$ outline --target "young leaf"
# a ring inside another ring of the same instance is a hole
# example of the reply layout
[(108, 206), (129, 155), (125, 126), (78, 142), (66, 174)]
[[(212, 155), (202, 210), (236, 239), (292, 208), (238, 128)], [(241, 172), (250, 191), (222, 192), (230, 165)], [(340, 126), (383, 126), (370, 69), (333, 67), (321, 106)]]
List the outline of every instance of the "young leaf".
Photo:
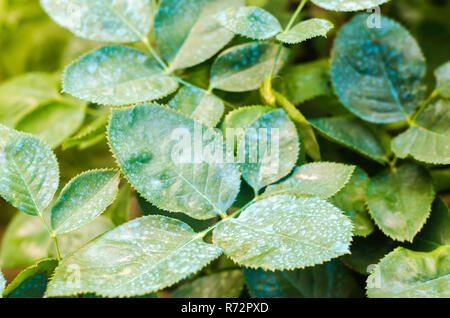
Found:
[(44, 296), (47, 285), (58, 263), (57, 259), (45, 259), (27, 268), (18, 274), (14, 280), (10, 283), (3, 293), (3, 297), (8, 298), (41, 298)]
[(80, 103), (73, 102), (67, 99), (68, 100), (54, 101), (42, 104), (27, 114), (16, 124), (15, 129), (33, 134), (40, 138), (52, 148), (56, 148), (58, 146), (78, 129), (84, 120), (85, 115), (84, 111), (85, 105)]
[(446, 298), (450, 297), (450, 291), (448, 287), (450, 283), (450, 246), (443, 246), (427, 253), (419, 252), (414, 252), (402, 247), (396, 249), (381, 260), (367, 279), (367, 295), (370, 297), (385, 298), (389, 297), (402, 298)]
[(51, 213), (51, 224), (55, 235), (59, 235), (70, 232), (80, 228), (94, 219), (106, 209), (114, 200), (118, 191), (119, 173), (114, 170), (92, 170), (81, 174), (74, 178), (65, 186), (53, 207)]
[(170, 101), (169, 106), (177, 110), (181, 113), (190, 117), (193, 119), (198, 121), (206, 126), (215, 127), (223, 115), (224, 109), (224, 105), (222, 101), (210, 92), (194, 86), (184, 86), (173, 99)]
[(443, 65), (438, 68), (435, 72), (435, 76), (437, 81), (436, 89), (441, 96), (445, 98), (450, 98), (450, 61)]
[(218, 13), (233, 7), (239, 7), (244, 5), (244, 0), (229, 0), (225, 1), (219, 0), (162, 0), (159, 5), (159, 9), (155, 17), (155, 38), (158, 48), (162, 55), (169, 63), (169, 68), (172, 70), (190, 67), (198, 64), (210, 58), (226, 45), (233, 37), (233, 33), (222, 27), (214, 17)]
[(55, 156), (49, 147), (43, 143), (40, 139), (28, 134), (19, 132), (0, 125), (0, 194), (4, 199), (23, 212), (32, 215), (42, 214), (51, 201), (58, 187), (59, 177), (58, 164)]
[(388, 2), (390, 0), (312, 0), (313, 3), (323, 8), (328, 10), (339, 11), (356, 11), (373, 8), (381, 4)]
[(340, 30), (337, 36), (332, 53), (332, 64), (331, 71), (333, 84), (337, 95), (346, 108), (364, 120), (375, 123), (392, 123), (407, 120), (414, 111), (417, 104), (423, 96), (423, 82), (426, 68), (425, 61), (419, 46), (409, 32), (396, 22), (386, 17), (381, 17), (382, 28), (368, 28), (366, 22), (369, 16), (365, 14), (359, 14)]
[(312, 267), (290, 271), (278, 271), (272, 272), (259, 269), (244, 269), (245, 278), (250, 291), (250, 295), (255, 298), (334, 298), (361, 297), (363, 293), (351, 271), (346, 268), (342, 263), (337, 260), (332, 261)]
[(59, 97), (57, 86), (57, 81), (56, 77), (50, 74), (42, 73), (29, 73), (12, 78), (0, 84), (0, 122), (4, 124), (12, 127), (26, 114), (41, 104)]
[(277, 35), (278, 40), (284, 43), (293, 44), (302, 42), (315, 37), (321, 36), (326, 37), (328, 31), (334, 27), (332, 23), (326, 20), (314, 18), (307, 20), (301, 22), (295, 26), (290, 30), (288, 32), (284, 32)]
[(65, 150), (74, 147), (78, 147), (79, 150), (82, 150), (91, 146), (95, 144), (104, 138), (106, 133), (106, 127), (109, 118), (109, 114), (105, 114), (100, 116), (85, 126), (74, 136), (68, 139), (66, 139), (62, 145), (63, 150)]
[(176, 90), (178, 84), (176, 80), (165, 73), (156, 62), (150, 57), (135, 49), (123, 46), (108, 46), (101, 48), (82, 57), (68, 66), (64, 73), (63, 89), (68, 93), (81, 99), (97, 103), (108, 105), (123, 105), (147, 101), (157, 99), (163, 97)]
[(387, 155), (381, 141), (372, 129), (363, 122), (355, 118), (339, 117), (334, 117), (309, 120), (311, 124), (328, 138), (336, 142), (352, 149), (380, 163), (387, 161)]
[(238, 218), (222, 220), (213, 232), (213, 242), (223, 248), (224, 252), (239, 264), (253, 268), (260, 268), (272, 270), (287, 270), (319, 264), (343, 254), (348, 253), (352, 233), (352, 226), (350, 221), (340, 210), (324, 200), (314, 197), (298, 197), (290, 195), (280, 195), (271, 197), (258, 201), (244, 210)]
[(131, 1), (127, 0), (62, 0), (55, 1), (51, 0), (41, 0), (41, 4), (43, 8), (55, 22), (74, 33), (77, 36), (88, 39), (109, 42), (136, 42), (145, 39), (150, 30), (153, 18), (152, 5), (153, 0), (135, 0)]
[(369, 177), (364, 171), (359, 168), (356, 168), (350, 180), (337, 194), (330, 198), (330, 202), (346, 212), (344, 213), (349, 216), (354, 226), (354, 234), (360, 236), (366, 236), (372, 233), (375, 227), (369, 216), (366, 206), (366, 199), (365, 190), (369, 181)]
[[(30, 266), (42, 259), (50, 257), (56, 257), (57, 253), (52, 240), (47, 230), (39, 218), (25, 214), (19, 212), (12, 220), (8, 227), (2, 242), (0, 253), (0, 264), (6, 268), (14, 268)], [(63, 258), (64, 257), (85, 244), (89, 241), (108, 230), (112, 229), (114, 225), (109, 218), (100, 216), (92, 222), (78, 230), (58, 237), (59, 247)]]
[(393, 171), (383, 173), (371, 179), (369, 184), (366, 189), (366, 195), (369, 212), (375, 222), (382, 231), (387, 235), (398, 241), (412, 241), (414, 237), (419, 231), (425, 223), (429, 215), (432, 202), (435, 194), (430, 176), (424, 168), (411, 164), (407, 164), (401, 166)]
[[(256, 191), (267, 185), (277, 181), (291, 172), (296, 163), (300, 146), (297, 132), (295, 126), (286, 114), (282, 109), (278, 109), (265, 114), (254, 121), (246, 132), (238, 147), (238, 158), (242, 171), (242, 175), (248, 184), (253, 187)], [(240, 157), (244, 159), (241, 164)]]
[(234, 33), (254, 39), (263, 40), (270, 38), (281, 32), (282, 28), (278, 20), (271, 14), (262, 8), (250, 6), (249, 7), (233, 8), (219, 13), (216, 18), (220, 23), (223, 26)]
[[(108, 232), (94, 240), (63, 260), (56, 270), (53, 278), (48, 287), (46, 295), (50, 297), (74, 295), (78, 293), (93, 293), (107, 297), (135, 296), (150, 293), (175, 283), (191, 274), (196, 272), (220, 255), (222, 251), (219, 247), (206, 243), (186, 224), (176, 220), (160, 216), (145, 216), (124, 224)], [(80, 279), (79, 286), (68, 286), (67, 277), (75, 265), (79, 267)], [(112, 280), (115, 284), (109, 284)]]
[(242, 292), (245, 282), (243, 272), (239, 269), (235, 270), (228, 270), (201, 277), (191, 282), (185, 284), (176, 289), (173, 295), (174, 298), (238, 298)]
[[(231, 47), (220, 54), (212, 66), (210, 87), (228, 91), (239, 92), (257, 89), (265, 79), (271, 70), (273, 64), (278, 50), (278, 45), (262, 42), (250, 42), (242, 45)], [(283, 57), (277, 63), (276, 73), (280, 69), (283, 63)], [(282, 52), (282, 56), (286, 54)]]
[(417, 120), (417, 124), (412, 127), (392, 140), (392, 149), (399, 158), (404, 158), (410, 155), (416, 159), (423, 162), (437, 164), (450, 164), (450, 101), (446, 100), (441, 100), (430, 106), (421, 114)]
[(344, 187), (350, 179), (356, 166), (354, 166), (335, 163), (321, 162), (316, 162), (303, 165), (295, 168), (293, 174), (284, 180), (277, 184), (269, 186), (264, 193), (264, 195), (287, 194), (296, 194), (316, 196), (325, 199), (331, 197)]
[[(203, 126), (199, 123), (166, 107), (154, 104), (146, 104), (133, 107), (113, 110), (108, 130), (108, 134), (112, 152), (116, 158), (123, 173), (137, 191), (154, 205), (171, 212), (182, 212), (198, 219), (207, 219), (225, 213), (233, 202), (239, 190), (240, 180), (240, 174), (238, 166), (233, 163), (224, 163), (223, 158), (215, 155), (222, 155), (220, 150), (224, 147), (222, 137), (214, 131)], [(209, 154), (213, 158), (206, 158)]]

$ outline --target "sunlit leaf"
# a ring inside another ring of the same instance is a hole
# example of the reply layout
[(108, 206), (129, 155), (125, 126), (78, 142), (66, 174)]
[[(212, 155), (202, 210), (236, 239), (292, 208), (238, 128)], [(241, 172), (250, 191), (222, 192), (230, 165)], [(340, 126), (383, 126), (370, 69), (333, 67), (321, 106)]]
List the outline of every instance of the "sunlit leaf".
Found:
[(312, 0), (313, 3), (323, 8), (328, 10), (339, 11), (355, 11), (373, 8), (381, 4), (388, 2), (390, 0)]
[(299, 43), (315, 37), (321, 36), (326, 37), (327, 32), (333, 28), (333, 24), (327, 20), (314, 18), (307, 20), (303, 21), (296, 25), (290, 30), (277, 35), (277, 39), (285, 43), (292, 44)]

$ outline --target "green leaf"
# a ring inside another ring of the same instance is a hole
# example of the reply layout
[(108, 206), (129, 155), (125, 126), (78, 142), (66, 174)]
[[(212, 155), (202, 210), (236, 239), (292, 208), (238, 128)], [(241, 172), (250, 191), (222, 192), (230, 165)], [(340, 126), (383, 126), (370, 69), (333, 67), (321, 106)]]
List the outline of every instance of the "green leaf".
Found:
[(159, 9), (155, 17), (155, 23), (154, 27), (156, 44), (163, 57), (169, 62), (169, 68), (172, 70), (190, 67), (198, 64), (210, 58), (226, 45), (233, 37), (233, 33), (222, 27), (214, 17), (218, 13), (233, 7), (239, 7), (244, 5), (244, 0), (179, 0), (175, 1), (169, 0), (162, 0), (159, 5)]
[(282, 270), (300, 268), (322, 263), (338, 256), (349, 252), (349, 246), (352, 234), (352, 226), (350, 221), (340, 210), (324, 200), (314, 197), (298, 197), (290, 195), (283, 195), (270, 197), (256, 202), (243, 211), (239, 217), (234, 219), (226, 219), (220, 222), (213, 233), (213, 242), (222, 247), (225, 253), (237, 263), (247, 267), (274, 270)]
[(312, 267), (290, 271), (278, 271), (272, 272), (259, 269), (244, 269), (245, 277), (251, 296), (255, 298), (334, 298), (361, 297), (363, 293), (352, 273), (338, 260), (334, 260), (329, 262)]
[[(3, 239), (0, 251), (0, 262), (3, 267), (10, 268), (26, 267), (34, 264), (39, 260), (51, 257), (56, 258), (57, 254), (52, 240), (47, 230), (39, 218), (21, 213), (19, 213), (13, 218), (8, 227)], [(109, 218), (100, 216), (92, 222), (77, 231), (62, 235), (58, 237), (59, 246), (63, 258), (64, 257), (99, 235), (114, 227), (114, 225)]]
[(237, 269), (238, 270), (227, 270), (198, 278), (191, 282), (185, 284), (176, 289), (173, 295), (174, 298), (238, 298), (242, 292), (245, 282), (244, 276), (241, 270)]
[(365, 190), (369, 181), (369, 177), (364, 171), (359, 168), (356, 168), (350, 180), (337, 194), (330, 198), (330, 202), (345, 212), (345, 214), (349, 216), (354, 226), (353, 234), (360, 236), (366, 236), (372, 233), (375, 227), (369, 216), (366, 206), (366, 199)]
[[(239, 92), (257, 89), (265, 79), (272, 69), (279, 46), (278, 45), (262, 42), (250, 42), (242, 45), (231, 47), (220, 54), (212, 66), (210, 87), (228, 91)], [(276, 72), (282, 67), (285, 50), (283, 50), (281, 57), (277, 64)]]
[(127, 182), (120, 187), (117, 198), (111, 206), (107, 209), (103, 215), (109, 217), (116, 226), (126, 223), (129, 219), (130, 201), (132, 195), (132, 191), (130, 186)]
[(332, 23), (328, 21), (323, 19), (315, 18), (303, 21), (294, 26), (291, 30), (278, 34), (277, 37), (278, 40), (284, 43), (293, 44), (302, 42), (315, 37), (321, 36), (326, 37), (328, 31), (334, 27)]
[(152, 0), (76, 0), (41, 0), (41, 5), (44, 9), (56, 23), (72, 32), (77, 36), (88, 39), (109, 42), (136, 42), (145, 39), (150, 30), (153, 18), (152, 5)]
[[(145, 216), (124, 224), (108, 232), (81, 248), (73, 254), (63, 260), (56, 270), (54, 276), (47, 289), (46, 296), (68, 296), (80, 293), (95, 293), (102, 296), (113, 297), (142, 295), (153, 292), (175, 283), (191, 274), (196, 272), (220, 255), (222, 251), (219, 247), (203, 242), (202, 237), (198, 235), (186, 224), (176, 220), (160, 216)], [(73, 266), (78, 266), (80, 280), (78, 286), (68, 286), (67, 279)], [(115, 284), (109, 284), (112, 280)]]
[(325, 162), (316, 162), (303, 165), (295, 168), (293, 174), (284, 180), (277, 184), (269, 186), (264, 193), (264, 195), (287, 194), (296, 194), (316, 196), (325, 199), (334, 195), (345, 186), (352, 176), (355, 166)]
[(320, 132), (326, 137), (342, 145), (350, 148), (380, 163), (383, 163), (387, 161), (387, 154), (379, 137), (372, 129), (363, 122), (356, 118), (338, 117), (334, 117), (332, 118), (325, 118), (310, 120), (310, 123)]
[(55, 76), (45, 73), (28, 73), (13, 78), (1, 83), (0, 88), (0, 122), (4, 124), (12, 127), (25, 115), (39, 105), (53, 99), (57, 99), (59, 96), (57, 88), (57, 80)]
[(55, 156), (49, 147), (36, 137), (10, 129), (0, 124), (0, 195), (7, 201), (18, 209), (25, 213), (32, 215), (42, 214), (50, 203), (58, 187), (59, 177), (58, 164)]
[(0, 269), (0, 298), (2, 298), (2, 294), (5, 288), (6, 284), (6, 280), (5, 280), (1, 271)]
[(70, 232), (80, 228), (94, 219), (106, 209), (114, 200), (118, 191), (119, 177), (119, 173), (114, 170), (92, 170), (83, 173), (77, 176), (68, 183), (61, 192), (60, 196), (54, 205), (51, 212), (51, 224), (55, 235), (59, 235)]
[(450, 246), (443, 246), (429, 253), (418, 252), (414, 252), (402, 247), (396, 249), (381, 260), (367, 279), (367, 294), (369, 297), (422, 298), (446, 298), (450, 297), (450, 291), (448, 287), (450, 283)]
[(14, 280), (10, 283), (3, 293), (4, 298), (41, 298), (44, 296), (47, 285), (58, 263), (57, 259), (45, 259), (27, 268), (18, 274)]
[(366, 189), (366, 195), (369, 212), (375, 222), (382, 231), (387, 235), (398, 241), (412, 241), (414, 237), (420, 230), (425, 223), (429, 215), (432, 202), (435, 194), (430, 176), (424, 168), (411, 164), (405, 164), (390, 172), (385, 172), (372, 178)]
[(218, 13), (215, 18), (220, 22), (220, 24), (234, 33), (254, 39), (263, 40), (270, 38), (281, 32), (282, 28), (278, 20), (271, 14), (265, 10), (258, 7), (250, 6), (248, 7), (234, 8)]
[(312, 0), (313, 3), (323, 8), (328, 10), (339, 11), (356, 11), (373, 8), (381, 4), (388, 2), (390, 0)]
[(296, 128), (290, 119), (282, 109), (278, 109), (265, 114), (254, 121), (247, 130), (238, 147), (238, 161), (241, 167), (243, 177), (249, 185), (253, 187), (256, 191), (267, 185), (277, 181), (291, 172), (296, 163), (300, 146)]
[(64, 78), (63, 89), (68, 93), (81, 99), (101, 104), (110, 105), (123, 105), (147, 101), (161, 98), (176, 90), (178, 84), (176, 80), (164, 72), (154, 59), (135, 49), (123, 46), (107, 46), (85, 55), (67, 67), (64, 73)]
[(435, 75), (437, 82), (436, 89), (441, 96), (445, 98), (450, 98), (450, 62), (446, 63), (435, 70)]
[(74, 136), (70, 138), (66, 139), (62, 145), (63, 150), (65, 150), (74, 147), (78, 147), (79, 150), (82, 150), (91, 146), (95, 144), (101, 140), (105, 137), (106, 130), (106, 126), (109, 118), (109, 114), (105, 114), (100, 116), (85, 126)]
[(419, 117), (416, 124), (392, 140), (392, 149), (397, 156), (401, 158), (405, 158), (409, 155), (418, 160), (423, 162), (437, 164), (450, 164), (450, 101), (446, 100), (441, 100), (436, 103), (428, 107)]
[(392, 123), (407, 120), (414, 111), (416, 106), (423, 96), (423, 82), (426, 68), (425, 61), (420, 48), (413, 37), (400, 24), (386, 17), (381, 17), (382, 28), (368, 28), (366, 24), (369, 14), (359, 14), (340, 30), (337, 36), (332, 53), (332, 64), (331, 71), (333, 84), (337, 95), (346, 108), (364, 120), (375, 123)]
[[(240, 173), (237, 164), (225, 162), (219, 149), (223, 149), (223, 138), (213, 130), (205, 127), (191, 119), (166, 107), (154, 104), (145, 104), (138, 106), (113, 110), (108, 130), (108, 135), (112, 152), (116, 158), (121, 169), (125, 176), (139, 193), (157, 207), (173, 212), (182, 212), (198, 219), (207, 219), (225, 213), (233, 202), (239, 190), (240, 180)], [(207, 159), (209, 150), (211, 157)]]
[(429, 251), (434, 249), (442, 245), (450, 245), (450, 212), (448, 207), (444, 201), (441, 198), (437, 197), (433, 203), (430, 217), (421, 231), (416, 235), (414, 239), (413, 244), (414, 249), (419, 249), (425, 251)]
[(224, 105), (222, 101), (210, 92), (194, 86), (187, 86), (182, 88), (174, 98), (174, 99), (170, 101), (169, 106), (177, 110), (181, 113), (190, 117), (193, 119), (198, 121), (206, 126), (215, 127), (223, 115), (224, 109)]
[(16, 124), (15, 129), (33, 134), (40, 138), (52, 148), (56, 148), (58, 146), (78, 129), (84, 120), (85, 115), (84, 111), (85, 105), (67, 100), (61, 100), (59, 101), (52, 101), (41, 105), (27, 114)]
[(294, 104), (299, 104), (320, 96), (327, 95), (331, 95), (329, 68), (329, 61), (325, 59), (316, 61), (292, 66), (285, 68), (281, 73), (281, 79), (277, 80), (277, 78), (274, 79), (274, 87), (284, 95), (288, 100)]

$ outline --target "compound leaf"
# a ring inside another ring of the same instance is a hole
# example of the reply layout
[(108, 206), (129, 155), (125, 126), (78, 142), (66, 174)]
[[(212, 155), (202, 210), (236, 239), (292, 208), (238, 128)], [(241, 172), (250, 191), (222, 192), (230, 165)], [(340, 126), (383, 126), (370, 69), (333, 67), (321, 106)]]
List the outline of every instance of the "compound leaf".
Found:
[(108, 135), (112, 151), (117, 160), (124, 175), (141, 195), (155, 205), (171, 212), (182, 212), (192, 217), (200, 219), (207, 219), (225, 213), (233, 202), (239, 190), (240, 182), (240, 174), (238, 166), (234, 163), (224, 163), (224, 145), (222, 137), (213, 130), (205, 127), (191, 119), (167, 107), (154, 104), (144, 104), (139, 106), (113, 110), (108, 130)]
[(369, 212), (377, 225), (385, 234), (396, 240), (403, 241), (412, 241), (414, 237), (419, 231), (425, 223), (429, 215), (432, 202), (435, 194), (430, 176), (424, 168), (411, 164), (405, 164), (390, 172), (385, 172), (371, 179), (370, 183), (366, 188), (366, 195)]
[(271, 14), (262, 8), (250, 6), (249, 7), (233, 8), (219, 13), (216, 18), (221, 24), (223, 26), (234, 33), (254, 39), (263, 40), (270, 38), (281, 32), (282, 28), (278, 20)]
[[(219, 55), (212, 66), (210, 87), (228, 91), (239, 92), (257, 89), (265, 79), (265, 78), (271, 71), (279, 46), (274, 44), (262, 42), (254, 42), (232, 47), (226, 50)], [(276, 73), (280, 69), (283, 63), (284, 49), (281, 57), (277, 64)]]
[(68, 93), (81, 99), (97, 103), (108, 105), (122, 105), (148, 101), (161, 98), (176, 90), (178, 84), (176, 80), (165, 73), (157, 63), (152, 58), (141, 52), (135, 49), (123, 46), (107, 46), (85, 55), (67, 67), (64, 73), (63, 89)]
[(384, 257), (371, 273), (367, 280), (367, 295), (370, 297), (385, 298), (389, 297), (402, 298), (446, 298), (450, 297), (450, 291), (448, 287), (450, 283), (450, 246), (443, 246), (431, 252), (414, 252), (402, 247), (396, 249)]
[(310, 266), (324, 262), (348, 252), (352, 233), (352, 226), (350, 220), (336, 207), (324, 200), (314, 197), (298, 197), (290, 195), (280, 195), (260, 200), (245, 209), (238, 218), (222, 220), (213, 232), (213, 242), (223, 248), (224, 252), (239, 264), (253, 268), (260, 268), (272, 270), (286, 270)]
[(337, 36), (332, 53), (332, 64), (331, 68), (332, 80), (337, 96), (346, 108), (364, 120), (375, 123), (393, 123), (407, 120), (414, 111), (416, 106), (423, 96), (423, 83), (426, 69), (425, 60), (419, 47), (414, 38), (400, 24), (386, 17), (381, 17), (382, 28), (367, 28), (366, 23), (369, 16), (365, 14), (359, 14), (340, 30)]
[[(47, 290), (46, 296), (68, 296), (80, 293), (94, 293), (98, 295), (110, 297), (144, 295), (173, 284), (202, 268), (221, 254), (221, 249), (214, 245), (203, 242), (202, 238), (183, 222), (161, 216), (145, 216), (119, 226), (94, 240), (63, 260), (57, 268)], [(67, 278), (74, 266), (78, 266), (80, 281), (78, 286), (68, 286)], [(109, 284), (112, 280), (116, 284)]]
[(83, 173), (74, 178), (65, 186), (53, 207), (51, 213), (51, 223), (54, 234), (59, 235), (70, 232), (80, 228), (94, 219), (106, 209), (114, 200), (118, 191), (119, 177), (119, 173), (114, 170), (92, 170)]
[(437, 81), (436, 89), (441, 96), (445, 98), (450, 98), (450, 62), (448, 62), (438, 68), (435, 72), (435, 76)]
[(366, 9), (370, 9), (378, 6), (389, 1), (390, 0), (312, 0), (313, 3), (323, 8), (328, 10), (339, 11), (357, 11)]
[(284, 43), (293, 44), (302, 42), (315, 37), (321, 36), (326, 37), (328, 31), (334, 27), (332, 23), (326, 20), (322, 19), (315, 18), (313, 19), (305, 20), (296, 25), (290, 30), (288, 32), (284, 32), (277, 35), (278, 40)]
[(55, 22), (82, 38), (107, 42), (136, 42), (145, 39), (150, 30), (153, 20), (153, 15), (152, 8), (153, 0), (60, 0), (56, 1), (50, 0), (41, 0), (41, 4), (43, 8)]
[(225, 1), (219, 0), (162, 0), (159, 5), (159, 9), (155, 17), (155, 38), (158, 48), (162, 55), (169, 63), (169, 68), (172, 70), (190, 67), (200, 63), (210, 58), (221, 49), (233, 38), (234, 34), (221, 26), (220, 23), (213, 17), (218, 13), (233, 7), (239, 7), (244, 5), (244, 0), (229, 0)]
[(49, 147), (36, 137), (0, 125), (0, 194), (4, 199), (23, 212), (32, 215), (42, 214), (50, 203), (58, 187), (59, 179), (58, 163), (54, 154)]

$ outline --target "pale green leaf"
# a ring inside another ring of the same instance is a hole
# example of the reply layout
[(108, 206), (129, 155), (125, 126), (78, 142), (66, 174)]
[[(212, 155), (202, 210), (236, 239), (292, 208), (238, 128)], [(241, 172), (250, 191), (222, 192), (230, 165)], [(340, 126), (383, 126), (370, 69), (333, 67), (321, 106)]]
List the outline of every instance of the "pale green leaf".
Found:
[[(4, 235), (0, 251), (0, 262), (2, 267), (9, 268), (14, 268), (30, 266), (39, 260), (50, 257), (56, 257), (57, 255), (53, 242), (47, 230), (41, 220), (37, 217), (19, 213), (13, 218)], [(59, 246), (63, 258), (64, 257), (99, 235), (114, 227), (114, 225), (109, 218), (100, 216), (92, 222), (86, 225), (77, 231), (62, 235), (58, 237)]]
[(284, 180), (277, 184), (269, 186), (264, 193), (264, 195), (287, 194), (297, 194), (315, 196), (325, 199), (334, 195), (345, 186), (352, 176), (355, 166), (336, 163), (322, 162), (316, 162), (303, 165), (294, 169), (293, 174)]
[(336, 142), (352, 149), (380, 163), (384, 163), (387, 159), (387, 154), (379, 137), (372, 129), (359, 119), (343, 117), (334, 117), (332, 118), (326, 118), (309, 120), (311, 124), (328, 138)]
[(175, 1), (169, 0), (162, 0), (159, 5), (159, 9), (155, 17), (155, 39), (159, 50), (164, 58), (168, 61), (170, 70), (190, 67), (200, 63), (210, 58), (221, 49), (233, 38), (234, 34), (221, 26), (214, 16), (219, 13), (230, 8), (244, 6), (245, 0), (179, 0)]
[[(57, 268), (54, 276), (47, 289), (46, 296), (68, 296), (80, 293), (94, 293), (98, 295), (111, 297), (144, 295), (171, 285), (199, 270), (221, 254), (221, 249), (214, 245), (203, 242), (202, 238), (183, 222), (161, 216), (146, 216), (126, 223), (108, 232), (81, 248), (70, 256), (65, 258)], [(79, 266), (80, 284), (76, 286), (68, 286), (67, 278), (73, 266)]]
[(245, 277), (251, 296), (255, 298), (334, 298), (361, 297), (363, 293), (352, 273), (343, 264), (337, 260), (328, 262), (312, 267), (290, 271), (277, 271), (273, 272), (260, 269), (244, 269)]
[(3, 292), (3, 297), (12, 298), (41, 298), (44, 296), (47, 285), (58, 263), (57, 259), (45, 259), (25, 269), (19, 273)]
[(194, 86), (186, 86), (181, 89), (174, 98), (170, 101), (169, 106), (190, 117), (193, 119), (198, 121), (206, 126), (215, 127), (223, 115), (224, 109), (224, 105), (221, 100), (210, 92)]
[[(228, 91), (232, 91), (236, 92), (253, 90), (258, 88), (270, 72), (274, 63), (275, 57), (279, 47), (278, 45), (262, 42), (254, 42), (232, 47), (220, 54), (212, 66), (210, 87)], [(281, 67), (283, 63), (283, 58), (286, 54), (283, 48), (282, 55), (277, 64), (276, 73)]]
[(249, 185), (253, 187), (256, 191), (267, 185), (277, 181), (291, 172), (296, 163), (300, 146), (296, 128), (290, 119), (282, 109), (278, 109), (262, 115), (252, 123), (246, 132), (238, 147), (238, 161), (241, 167), (243, 177)]
[(435, 70), (435, 75), (437, 82), (436, 89), (441, 96), (445, 98), (450, 98), (450, 62), (446, 63)]
[(390, 0), (312, 0), (313, 3), (323, 8), (328, 10), (339, 11), (356, 11), (373, 8), (378, 6), (389, 1)]
[(239, 190), (240, 180), (240, 173), (237, 165), (223, 161), (230, 156), (220, 152), (224, 147), (223, 138), (213, 130), (205, 127), (191, 119), (166, 107), (154, 104), (144, 104), (139, 106), (113, 110), (108, 130), (108, 135), (112, 152), (116, 158), (123, 173), (137, 191), (145, 198), (158, 207), (173, 212), (182, 212), (199, 219), (207, 219), (225, 213), (233, 202)]
[(154, 59), (135, 49), (123, 46), (107, 46), (85, 55), (67, 67), (64, 73), (63, 89), (68, 93), (81, 99), (97, 103), (108, 105), (123, 105), (147, 101), (157, 99), (163, 97), (176, 90), (178, 84), (176, 80), (164, 72)]
[(359, 14), (340, 30), (337, 36), (332, 53), (332, 62), (331, 71), (333, 84), (337, 95), (346, 108), (366, 121), (377, 123), (391, 123), (407, 120), (423, 97), (423, 83), (426, 69), (425, 60), (415, 39), (398, 23), (388, 18), (381, 16), (382, 28), (368, 28), (366, 24), (369, 14)]
[(66, 185), (54, 205), (51, 212), (51, 225), (55, 235), (59, 235), (77, 230), (94, 219), (106, 209), (114, 200), (118, 191), (119, 177), (119, 173), (114, 170), (91, 170), (77, 176)]
[(52, 0), (41, 0), (41, 4), (43, 8), (55, 22), (74, 33), (77, 36), (88, 39), (109, 42), (136, 42), (144, 39), (150, 30), (153, 18), (152, 6), (153, 0), (60, 0), (56, 1)]
[(42, 103), (58, 98), (59, 96), (57, 88), (58, 87), (56, 77), (50, 74), (44, 73), (28, 73), (10, 79), (0, 84), (0, 122), (6, 125), (13, 127), (22, 117)]
[(78, 147), (79, 150), (82, 150), (91, 146), (102, 140), (105, 136), (106, 132), (106, 128), (109, 116), (109, 114), (105, 114), (100, 116), (85, 126), (74, 136), (70, 138), (66, 139), (62, 145), (63, 150), (68, 149), (74, 147)]
[(109, 217), (116, 226), (120, 225), (127, 222), (130, 216), (130, 203), (132, 192), (130, 185), (128, 183), (124, 183), (120, 188), (116, 199), (112, 205), (107, 209), (103, 215)]
[(174, 298), (238, 298), (242, 292), (245, 282), (244, 275), (240, 269), (234, 270), (227, 270), (198, 278), (191, 282), (185, 284), (176, 289), (173, 295)]
[(223, 26), (234, 33), (254, 39), (262, 40), (270, 38), (281, 32), (282, 28), (278, 20), (271, 14), (262, 8), (250, 6), (248, 7), (234, 8), (221, 12), (215, 17), (220, 23)]
[(75, 132), (79, 128), (83, 121), (85, 116), (84, 109), (85, 105), (79, 103), (75, 103), (67, 99), (67, 100), (52, 101), (41, 105), (27, 114), (16, 124), (15, 129), (33, 134), (40, 138), (52, 148), (56, 148), (58, 146)]
[(406, 164), (397, 168), (393, 171), (381, 173), (372, 179), (366, 189), (366, 195), (369, 212), (377, 225), (385, 234), (399, 241), (412, 241), (414, 237), (419, 231), (425, 223), (429, 215), (432, 202), (435, 194), (430, 176), (424, 168), (411, 164)]
[(441, 100), (436, 103), (428, 107), (419, 117), (416, 124), (392, 140), (392, 149), (399, 158), (404, 158), (410, 155), (416, 159), (423, 162), (437, 164), (450, 164), (450, 101), (446, 100)]
[(296, 25), (290, 30), (277, 35), (278, 40), (284, 43), (293, 44), (302, 42), (315, 37), (321, 36), (326, 37), (328, 31), (334, 27), (332, 23), (328, 21), (323, 19), (314, 18), (307, 20), (303, 21)]
[(16, 131), (0, 125), (0, 195), (7, 201), (18, 209), (25, 213), (32, 215), (42, 214), (50, 203), (58, 187), (59, 177), (58, 164), (55, 156), (51, 149), (38, 138), (28, 134)]
[[(350, 180), (337, 194), (330, 198), (330, 202), (332, 203), (345, 212), (345, 214), (349, 216), (354, 226), (353, 234), (360, 236), (366, 236), (372, 233), (375, 227), (369, 216), (366, 206), (366, 198), (365, 191), (366, 187), (369, 182), (369, 177), (364, 171), (359, 168), (356, 168)], [(333, 176), (332, 172), (329, 173)]]
[(247, 267), (274, 270), (282, 270), (300, 268), (315, 265), (349, 252), (349, 246), (352, 234), (352, 226), (350, 221), (340, 210), (324, 200), (314, 197), (299, 197), (287, 195), (269, 197), (256, 202), (243, 211), (238, 218), (222, 220), (213, 232), (213, 242), (223, 248), (224, 252), (236, 262)]
[(419, 252), (414, 252), (402, 247), (396, 249), (381, 260), (367, 279), (367, 294), (369, 297), (386, 298), (450, 298), (450, 246), (443, 246), (427, 253)]

